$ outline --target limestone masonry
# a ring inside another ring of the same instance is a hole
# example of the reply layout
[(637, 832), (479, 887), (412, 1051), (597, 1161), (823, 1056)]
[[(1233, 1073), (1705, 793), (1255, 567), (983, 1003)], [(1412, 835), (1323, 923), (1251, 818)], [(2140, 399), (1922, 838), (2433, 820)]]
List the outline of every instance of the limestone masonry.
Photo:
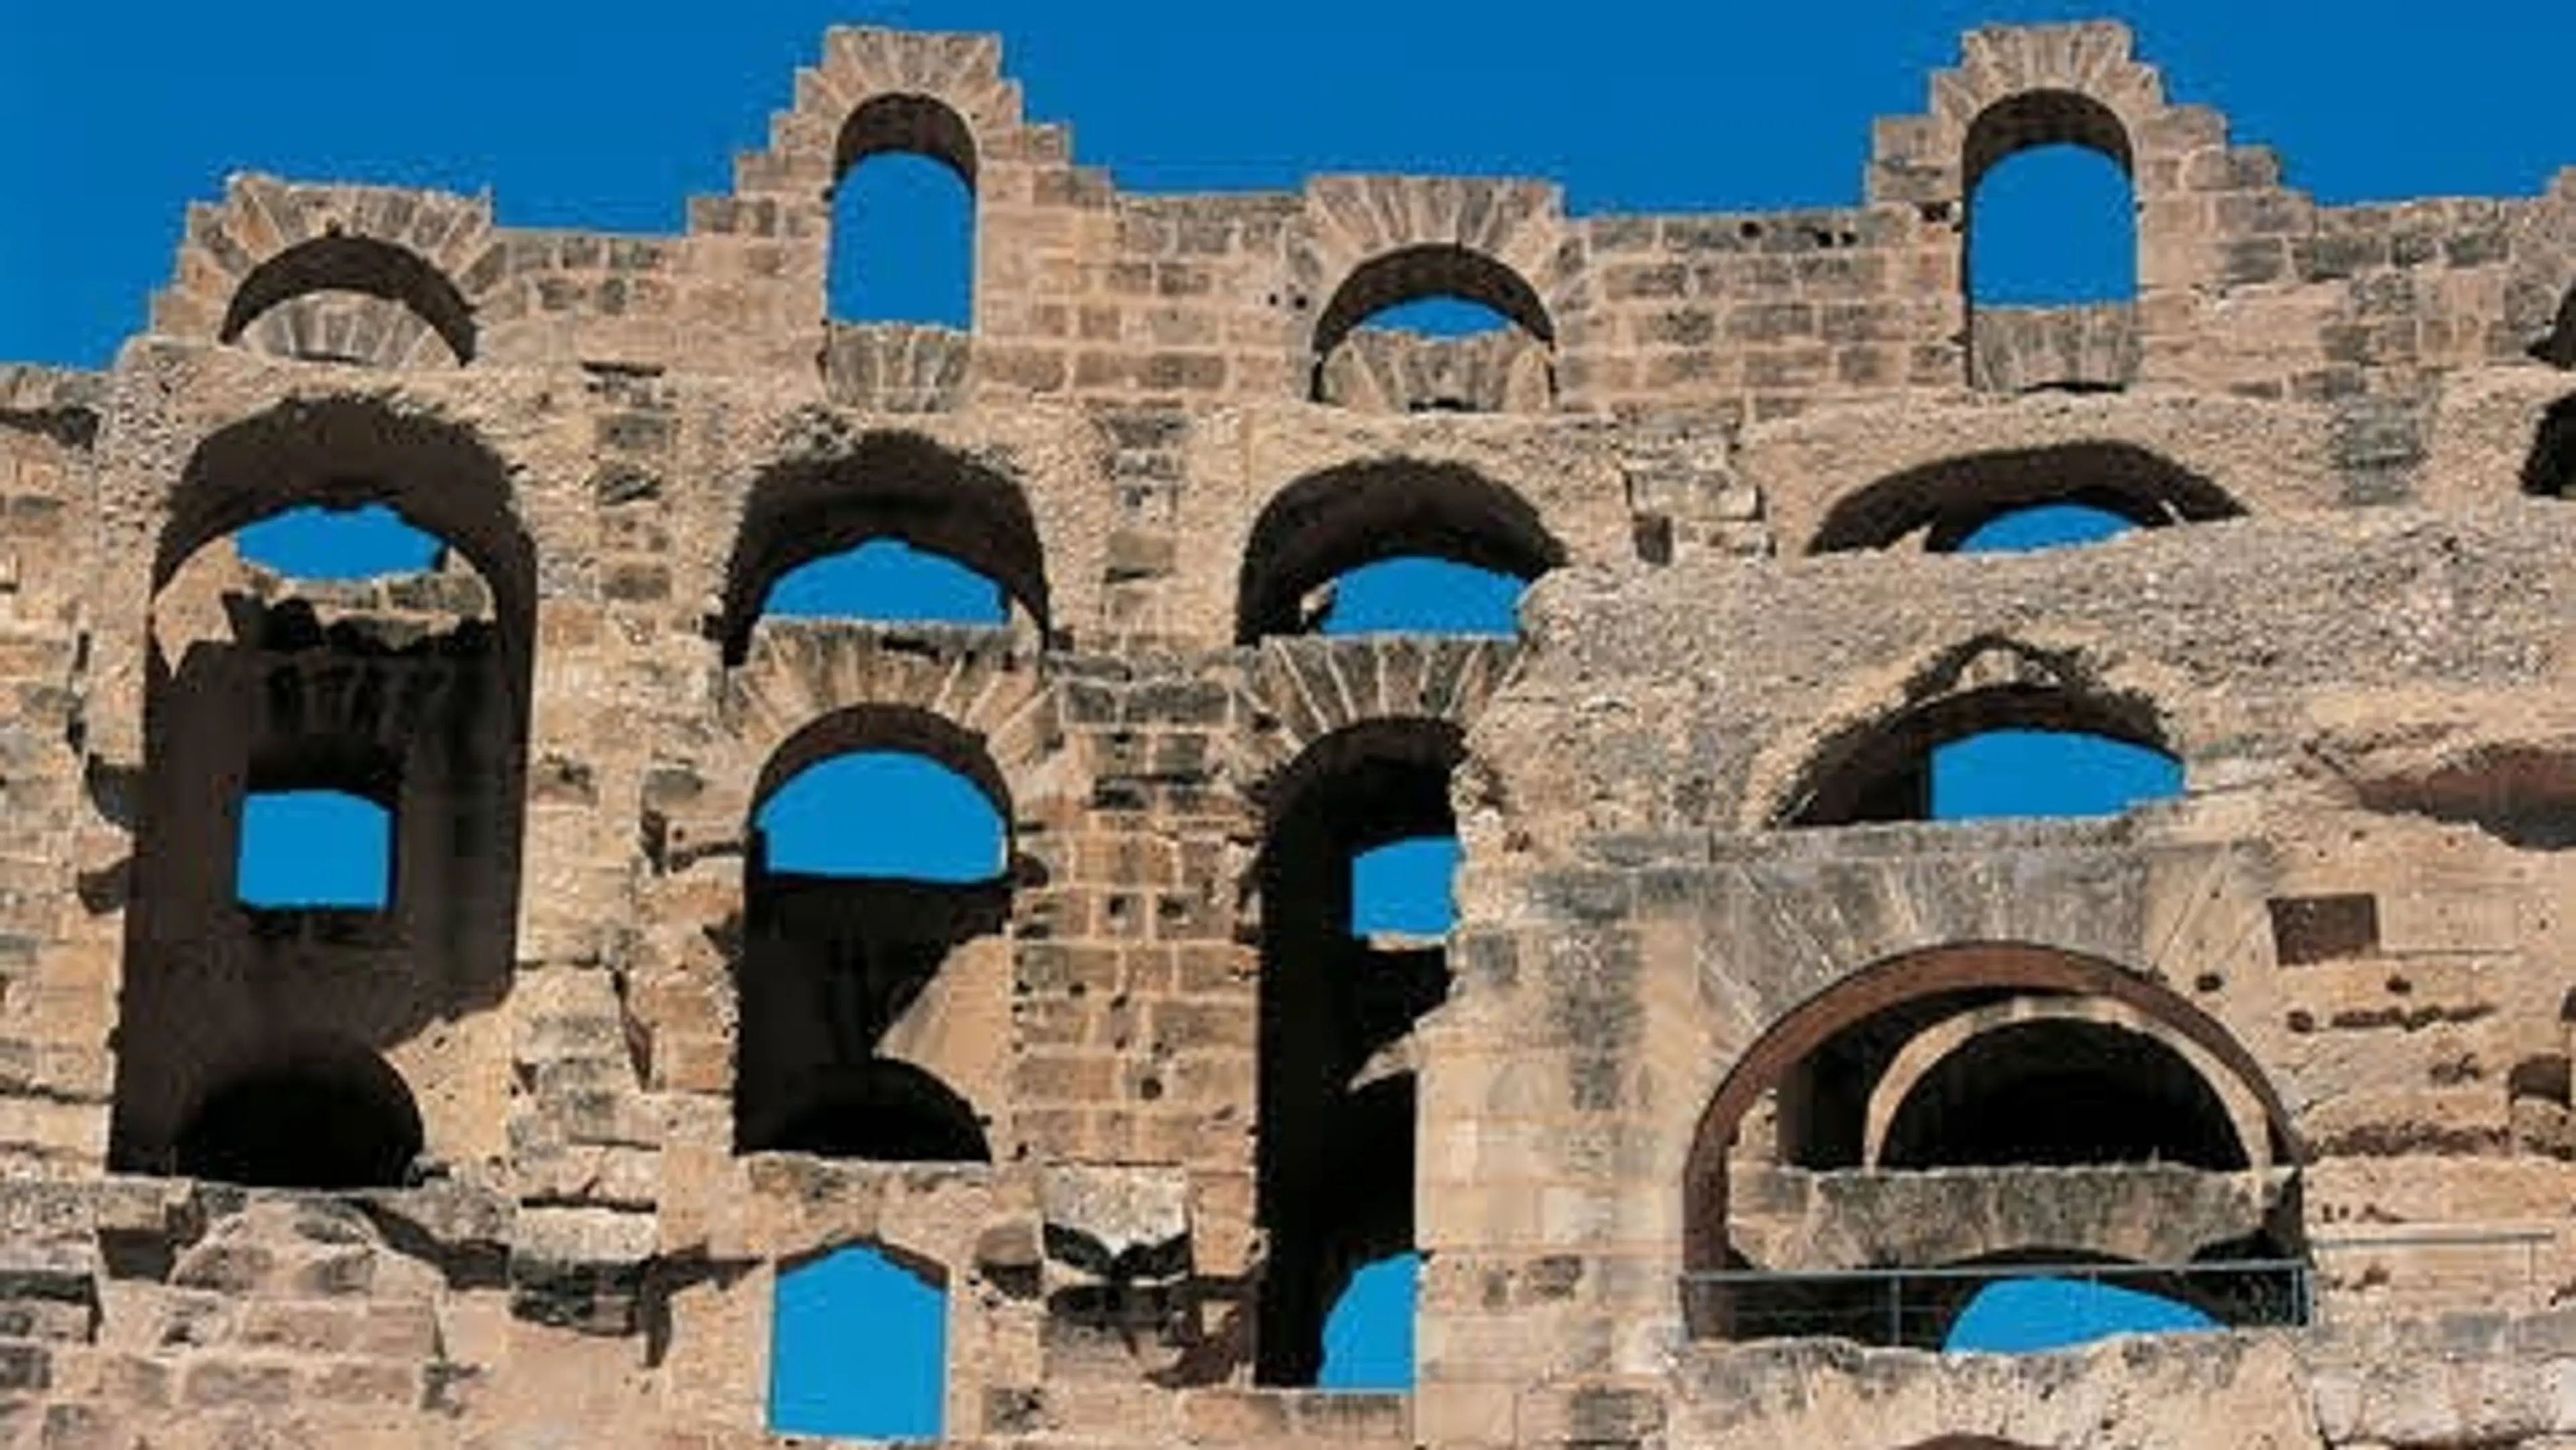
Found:
[[(1334, 175), (1278, 195), (1129, 196), (1023, 105), (992, 37), (835, 29), (758, 151), (670, 237), (502, 228), (487, 197), (242, 175), (197, 207), (149, 326), (101, 374), (0, 367), (0, 1445), (15, 1450), (731, 1450), (802, 1442), (768, 1428), (775, 1284), (824, 1250), (874, 1244), (945, 1294), (944, 1443), (997, 1447), (2576, 1447), (2576, 507), (2576, 167), (2528, 197), (2320, 207), (2208, 108), (2175, 103), (2117, 24), (1978, 30), (1917, 113), (1876, 122), (1862, 205), (1795, 213), (1575, 217), (1546, 181)], [(802, 766), (877, 747), (923, 752), (974, 781), (1009, 823), (1008, 869), (956, 889), (773, 872), (754, 810)], [(1963, 282), (1971, 193), (2000, 159), (2070, 141), (2118, 161), (2137, 199), (2133, 304), (1976, 309)], [(826, 321), (831, 190), (850, 165), (885, 150), (929, 154), (970, 181), (976, 230), (971, 331)], [(1926, 751), (2003, 725), (2086, 730), (2178, 757), (2186, 793), (2105, 818), (1926, 824)], [(233, 878), (245, 793), (331, 786), (393, 813), (398, 881), (383, 911), (247, 908)], [(2229, 1324), (2022, 1358), (1939, 1353), (1978, 1271), (2093, 1264)], [(958, 558), (1008, 591), (996, 628), (763, 619), (782, 573), (885, 534)], [(1333, 578), (1389, 554), (1434, 554), (1533, 579), (1517, 638), (1313, 632)], [(305, 586), (245, 563), (228, 536), (288, 505), (377, 501), (452, 546), (427, 574)], [(1324, 1311), (1360, 1263), (1423, 1254), (1412, 1391), (1314, 1389)], [(1464, 845), (1456, 929), (1425, 939), (1349, 929), (1353, 852), (1453, 830)], [(2002, 509), (2082, 500), (2154, 526), (2086, 547), (1960, 559), (1949, 548)], [(1514, 328), (1445, 342), (1366, 325), (1388, 306), (1439, 294), (1486, 303)]]

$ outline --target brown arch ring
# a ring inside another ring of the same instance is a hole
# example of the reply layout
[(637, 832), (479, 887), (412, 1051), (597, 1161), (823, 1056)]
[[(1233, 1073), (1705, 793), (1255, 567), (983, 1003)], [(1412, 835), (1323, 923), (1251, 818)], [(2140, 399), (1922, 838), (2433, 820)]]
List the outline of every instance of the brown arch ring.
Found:
[(2024, 943), (1971, 941), (1899, 953), (1838, 982), (1786, 1013), (1740, 1058), (1700, 1115), (1684, 1172), (1684, 1265), (1691, 1270), (1724, 1269), (1727, 1150), (1745, 1113), (1793, 1067), (1843, 1028), (1902, 1003), (1940, 992), (1976, 988), (2021, 989), (2107, 998), (2137, 1010), (2198, 1045), (2246, 1086), (2294, 1164), (2306, 1156), (2289, 1126), (2289, 1116), (2257, 1061), (2219, 1022), (2157, 982), (2101, 958)]
[(2271, 1139), (2265, 1105), (2247, 1083), (2196, 1040), (2133, 1006), (2115, 1001), (2025, 997), (1957, 1013), (1920, 1032), (1897, 1053), (1872, 1090), (1866, 1111), (1863, 1144), (1863, 1166), (1878, 1168), (1887, 1132), (1900, 1108), (1922, 1080), (1950, 1056), (1992, 1032), (2016, 1025), (2059, 1022), (2128, 1031), (2152, 1040), (2177, 1054), (2207, 1083), (2224, 1108), (2252, 1172), (2269, 1168)]

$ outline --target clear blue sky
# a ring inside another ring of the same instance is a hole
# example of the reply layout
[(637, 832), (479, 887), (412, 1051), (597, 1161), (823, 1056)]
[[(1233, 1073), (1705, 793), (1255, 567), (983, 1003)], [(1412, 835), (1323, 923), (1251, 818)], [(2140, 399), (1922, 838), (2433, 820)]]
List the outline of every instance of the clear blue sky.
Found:
[[(459, 0), (425, 13), (284, 0), (254, 6), (50, 5), (14, 0), (0, 19), (0, 359), (95, 365), (143, 319), (145, 297), (168, 276), (186, 200), (215, 197), (231, 168), (495, 190), (503, 223), (675, 232), (687, 193), (725, 190), (732, 153), (756, 146), (828, 22), (998, 30), (1033, 116), (1072, 124), (1079, 156), (1133, 189), (1286, 188), (1313, 170), (1468, 170), (1558, 177), (1578, 213), (1855, 201), (1872, 115), (1920, 110), (1927, 72), (1953, 60), (1956, 32), (1982, 20), (2084, 18), (2106, 7), (2024, 0), (1848, 0), (1831, 6), (1596, 2), (1576, 10), (1495, 0), (1316, 0), (1290, 7), (1168, 1), (842, 5), (783, 0), (733, 7)], [(2240, 138), (2281, 147), (2295, 182), (2327, 200), (2535, 192), (2576, 150), (2564, 75), (2576, 14), (2563, 0), (2459, 0), (2436, 13), (2370, 0), (2327, 8), (2269, 0), (2154, 0), (2127, 14), (2180, 97), (2229, 111)]]
[[(1310, 3), (1267, 7), (1196, 3), (766, 4), (725, 8), (456, 0), (429, 16), (289, 0), (256, 7), (17, 4), (0, 13), (0, 360), (102, 366), (168, 276), (187, 202), (218, 197), (228, 170), (494, 191), (502, 224), (677, 232), (687, 195), (726, 190), (733, 153), (756, 146), (829, 22), (999, 30), (1033, 118), (1071, 124), (1079, 156), (1135, 191), (1292, 189), (1310, 172), (1389, 170), (1541, 175), (1561, 181), (1576, 214), (1848, 203), (1858, 199), (1871, 117), (1922, 109), (1928, 72), (1955, 59), (1957, 33), (1980, 21), (2086, 18), (2101, 5), (1878, 0), (1812, 5)], [(2576, 12), (2565, 0), (2459, 0), (2429, 19), (2419, 7), (2159, 0), (2126, 12), (2175, 96), (2229, 112), (2239, 142), (2274, 144), (2297, 184), (2331, 203), (2431, 194), (2531, 195), (2576, 154), (2576, 114), (2565, 85)], [(2123, 290), (2118, 184), (2081, 159), (2033, 157), (2010, 185), (2039, 200), (2023, 226), (1979, 233), (2041, 300)], [(1945, 813), (2060, 808), (2171, 788), (2150, 761), (2040, 762), (2008, 752), (1947, 774)], [(874, 572), (839, 563), (782, 587), (777, 604), (795, 612), (990, 614), (990, 595), (935, 562), (896, 560)], [(917, 1283), (879, 1264), (843, 1259), (782, 1300), (782, 1312), (834, 1323), (909, 1315), (911, 1359), (932, 1343)], [(1409, 1275), (1382, 1269), (1362, 1281), (1363, 1309), (1335, 1326), (1338, 1361), (1356, 1383), (1382, 1381), (1409, 1360)], [(1361, 628), (1428, 607), (1450, 628), (1491, 619), (1496, 600), (1430, 572), (1396, 572), (1346, 594), (1336, 625)], [(1439, 920), (1443, 851), (1415, 845), (1369, 865), (1368, 921), (1415, 927)], [(889, 315), (953, 315), (959, 284), (953, 215), (876, 285)], [(352, 541), (290, 521), (250, 544), (334, 573), (407, 553), (381, 529)], [(828, 1331), (780, 1381), (801, 1416), (834, 1417), (829, 1365), (858, 1353)], [(879, 800), (870, 809), (787, 807), (773, 825), (912, 818), (912, 808)], [(2060, 1306), (2003, 1317), (1994, 1343), (2027, 1343), (2080, 1317)], [(942, 177), (886, 166), (881, 201), (941, 196)], [(260, 825), (321, 842), (326, 822), (288, 811)], [(262, 875), (257, 892), (294, 896), (293, 882)], [(859, 850), (826, 830), (817, 849)]]

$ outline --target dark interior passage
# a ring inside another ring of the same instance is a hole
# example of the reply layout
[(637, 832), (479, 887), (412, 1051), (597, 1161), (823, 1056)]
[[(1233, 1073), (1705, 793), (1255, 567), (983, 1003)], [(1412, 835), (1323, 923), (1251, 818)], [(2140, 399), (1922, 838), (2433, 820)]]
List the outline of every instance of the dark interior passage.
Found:
[(177, 1140), (175, 1167), (184, 1175), (247, 1186), (331, 1190), (403, 1187), (423, 1148), (423, 1128), (409, 1092), (397, 1074), (370, 1055), (348, 1054), (284, 1063), (243, 1075), (209, 1096)]
[(1410, 1070), (1375, 1071), (1371, 1065), (1447, 994), (1446, 953), (1435, 944), (1376, 949), (1355, 928), (1355, 861), (1378, 846), (1454, 836), (1447, 784), (1461, 749), (1453, 726), (1417, 720), (1355, 726), (1315, 744), (1279, 781), (1259, 868), (1261, 936), (1259, 1218), (1270, 1234), (1257, 1319), (1255, 1379), (1264, 1384), (1312, 1385), (1323, 1365), (1325, 1319), (1357, 1268), (1412, 1247), (1415, 1088)]
[(733, 964), (739, 1007), (734, 1104), (737, 1151), (793, 1151), (885, 1161), (984, 1161), (990, 1156), (981, 1120), (970, 1103), (927, 1070), (880, 1054), (885, 1038), (962, 949), (1006, 932), (1010, 913), (1009, 826), (998, 772), (974, 736), (926, 712), (876, 707), (820, 722), (780, 752), (765, 775), (777, 778), (753, 811), (741, 933)]
[(2050, 1020), (2000, 1025), (1978, 1035), (1944, 1058), (1909, 1092), (1891, 1121), (1879, 1162), (1889, 1170), (1949, 1166), (2078, 1165), (2163, 1162), (2214, 1170), (2243, 1170), (2249, 1161), (2217, 1092), (2177, 1051), (2150, 1036), (2107, 1024)]

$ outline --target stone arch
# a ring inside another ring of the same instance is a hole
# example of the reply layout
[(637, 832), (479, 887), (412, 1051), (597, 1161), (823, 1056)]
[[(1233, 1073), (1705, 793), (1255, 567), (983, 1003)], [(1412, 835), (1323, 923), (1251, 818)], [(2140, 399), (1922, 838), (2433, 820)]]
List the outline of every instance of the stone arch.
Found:
[(1238, 714), (1249, 726), (1227, 734), (1226, 772), (1250, 802), (1274, 802), (1287, 787), (1289, 769), (1321, 741), (1375, 721), (1420, 721), (1464, 732), (1503, 685), (1521, 649), (1517, 642), (1490, 638), (1387, 636), (1336, 641), (1266, 639), (1236, 689)]
[(983, 1124), (973, 1104), (937, 1076), (913, 1064), (893, 1059), (881, 1059), (857, 1065), (827, 1069), (794, 1086), (789, 1105), (770, 1109), (776, 1121), (754, 1120), (738, 1130), (746, 1141), (761, 1141), (772, 1150), (884, 1161), (990, 1163), (992, 1155)]
[(846, 706), (812, 720), (770, 749), (750, 796), (750, 808), (755, 811), (804, 770), (826, 759), (858, 751), (885, 750), (924, 756), (976, 785), (1008, 830), (1013, 814), (1012, 796), (1006, 777), (979, 734), (933, 711), (910, 705), (870, 703)]
[[(738, 1152), (792, 1151), (913, 1161), (990, 1162), (994, 1155), (975, 1098), (997, 1092), (1002, 1046), (976, 1037), (1004, 994), (1013, 886), (1032, 869), (1013, 850), (1016, 823), (1010, 784), (979, 734), (928, 710), (898, 704), (847, 706), (810, 721), (772, 749), (749, 790), (740, 829), (748, 844), (739, 932), (728, 949), (736, 996), (733, 1101)], [(757, 813), (788, 783), (821, 761), (865, 750), (920, 756), (966, 781), (986, 800), (1003, 835), (1001, 862), (989, 879), (949, 880), (817, 876), (792, 868), (771, 869)]]
[(1871, 1090), (1863, 1130), (1862, 1165), (1879, 1168), (1890, 1126), (1911, 1094), (1943, 1061), (1998, 1030), (2020, 1024), (2061, 1021), (2109, 1026), (2152, 1041), (2184, 1062), (2217, 1097), (2251, 1171), (2268, 1168), (2273, 1137), (2263, 1104), (2245, 1082), (2196, 1040), (2129, 1004), (2105, 1001), (2089, 1002), (2052, 998), (2018, 997), (1956, 1014), (1929, 1027), (1902, 1047)]
[(2160, 74), (2135, 58), (2133, 33), (2119, 22), (2098, 21), (2064, 24), (1986, 26), (1962, 37), (1962, 64), (1932, 74), (1928, 112), (1883, 123), (1878, 127), (1870, 189), (1873, 200), (1962, 205), (1990, 167), (2023, 148), (2065, 142), (2098, 149), (2137, 176), (2143, 191), (2159, 184), (2180, 187), (2180, 177), (2161, 183), (2147, 173), (2153, 122), (2169, 109)]
[(1961, 144), (1962, 188), (1970, 196), (1995, 166), (2023, 151), (2050, 145), (2076, 145), (2095, 152), (2116, 164), (2125, 173), (2135, 174), (2135, 155), (2127, 122), (2109, 106), (2082, 91), (2049, 87), (2020, 91), (1988, 102), (1969, 124)]
[(1018, 155), (1025, 147), (1020, 86), (1002, 76), (1000, 40), (989, 34), (918, 32), (861, 26), (835, 26), (826, 32), (819, 64), (796, 71), (792, 108), (772, 114), (767, 149), (741, 157), (734, 170), (737, 196), (767, 196), (815, 207), (827, 205), (831, 190), (849, 167), (869, 154), (890, 150), (918, 151), (950, 166), (972, 185), (992, 158)]
[(1886, 548), (1919, 535), (1927, 552), (1949, 552), (1987, 520), (2012, 509), (2044, 503), (2078, 503), (2118, 515), (2146, 528), (2240, 516), (2245, 510), (2215, 482), (2148, 449), (2116, 441), (2088, 441), (1954, 456), (1893, 473), (1842, 496), (1826, 512), (1807, 548), (1810, 554)]
[(1531, 503), (1511, 488), (1463, 464), (1378, 460), (1330, 468), (1295, 481), (1271, 497), (1251, 526), (1238, 569), (1236, 631), (1238, 644), (1297, 630), (1307, 592), (1349, 570), (1385, 558), (1420, 553), (1528, 579), (1565, 563), (1568, 553)]
[(172, 1168), (185, 1176), (259, 1187), (333, 1190), (404, 1187), (425, 1143), (417, 1102), (401, 1075), (374, 1052), (346, 1039), (314, 1038), (289, 1042), (252, 1055), (211, 1083), (187, 1112), (171, 1146)]
[(1364, 261), (1339, 283), (1317, 314), (1311, 346), (1314, 401), (1327, 401), (1325, 363), (1368, 317), (1403, 303), (1437, 297), (1453, 297), (1478, 304), (1505, 318), (1543, 350), (1553, 349), (1557, 329), (1545, 303), (1525, 277), (1482, 252), (1451, 243), (1413, 244)]
[[(174, 280), (153, 300), (153, 328), (167, 335), (250, 345), (287, 356), (311, 352), (341, 360), (392, 366), (470, 362), (479, 348), (474, 316), (504, 282), (503, 243), (493, 227), (490, 199), (419, 189), (293, 183), (255, 173), (230, 176), (222, 203), (191, 205)], [(329, 301), (331, 294), (355, 294), (347, 303)]]
[(976, 783), (1008, 823), (1014, 806), (1059, 794), (1062, 734), (1057, 701), (1029, 655), (959, 649), (934, 651), (895, 647), (875, 635), (823, 630), (765, 632), (742, 667), (728, 672), (719, 694), (717, 717), (729, 740), (727, 754), (743, 766), (715, 780), (690, 815), (716, 831), (737, 828), (713, 818), (727, 813), (747, 817), (773, 789), (809, 764), (860, 748), (914, 749)]
[(978, 175), (977, 145), (971, 124), (954, 106), (934, 96), (909, 92), (889, 92), (874, 95), (852, 108), (837, 137), (834, 150), (835, 186), (857, 165), (875, 155), (898, 153), (920, 155), (945, 165), (972, 191)]
[[(472, 429), (396, 397), (295, 396), (202, 436), (159, 498), (135, 501), (128, 516), (145, 617), (135, 639), (139, 734), (130, 760), (134, 842), (125, 907), (111, 1157), (150, 1164), (178, 1139), (181, 1115), (231, 1057), (282, 1040), (329, 1033), (417, 1074), (449, 1075), (460, 1084), (418, 1104), (431, 1148), (442, 1155), (477, 1153), (496, 1129), (481, 1083), (516, 957), (537, 587), (536, 561), (512, 467)], [(492, 597), (490, 613), (422, 608), (418, 639), (320, 620), (310, 597), (251, 598), (219, 629), (181, 639), (157, 629), (206, 546), (252, 522), (301, 503), (383, 503), (473, 561)], [(358, 912), (243, 900), (236, 873), (249, 792), (286, 786), (340, 789), (384, 808), (392, 874), (385, 898)]]
[(2125, 387), (2149, 371), (2153, 343), (2198, 324), (2191, 309), (2090, 308), (1992, 311), (1982, 328), (1967, 305), (1965, 233), (1974, 185), (2002, 158), (2029, 146), (2063, 142), (2087, 146), (2121, 164), (2131, 179), (2137, 210), (2138, 297), (2143, 300), (2203, 281), (2221, 253), (2194, 231), (2196, 210), (2152, 204), (2180, 196), (2211, 174), (2225, 175), (2238, 190), (2276, 192), (2289, 207), (2306, 204), (2279, 189), (2279, 162), (2267, 151), (2230, 145), (2225, 117), (2205, 107), (2171, 104), (2159, 72), (2136, 59), (2132, 32), (2118, 22), (1985, 26), (1963, 36), (1960, 64), (1931, 75), (1928, 108), (1920, 114), (1882, 119), (1876, 127), (1867, 191), (1872, 203), (1910, 206), (1930, 221), (1951, 221), (1963, 228), (1956, 277), (1967, 382), (1993, 390), (2075, 386), (2087, 390)]
[(288, 507), (309, 503), (340, 507), (383, 503), (413, 526), (444, 541), (469, 559), (490, 587), (503, 644), (522, 658), (531, 646), (537, 591), (535, 547), (511, 481), (515, 470), (472, 429), (415, 408), (374, 398), (326, 395), (294, 398), (211, 433), (194, 448), (169, 494), (154, 553), (151, 588), (159, 592), (203, 545)]
[(2256, 1102), (2275, 1141), (2272, 1157), (2295, 1166), (2306, 1158), (2286, 1107), (2257, 1060), (2224, 1025), (2159, 983), (2105, 959), (2019, 942), (1957, 942), (1899, 953), (1840, 979), (1770, 1022), (1732, 1066), (1700, 1114), (1689, 1149), (1682, 1183), (1685, 1266), (1694, 1270), (1727, 1268), (1727, 1173), (1730, 1150), (1746, 1113), (1796, 1066), (1844, 1029), (1898, 1007), (1958, 990), (1996, 991), (2109, 1000), (2155, 1020), (2200, 1048), (2237, 1079)]
[(1837, 824), (1913, 818), (1906, 802), (1920, 798), (1932, 748), (1985, 731), (2016, 728), (2082, 733), (2150, 749), (2184, 761), (2165, 712), (2145, 693), (2104, 682), (2079, 651), (2046, 649), (1990, 636), (1944, 652), (1905, 683), (1898, 703), (1830, 730), (1807, 745), (1801, 762), (1766, 802), (1759, 791), (1747, 797), (1762, 812), (1747, 823), (1753, 828)]
[(1322, 396), (1327, 360), (1367, 316), (1404, 302), (1449, 295), (1484, 305), (1506, 318), (1542, 349), (1552, 351), (1570, 314), (1581, 311), (1584, 299), (1556, 265), (1564, 233), (1561, 190), (1548, 183), (1489, 179), (1333, 175), (1309, 181), (1302, 223), (1292, 238), (1288, 270), (1289, 345), (1310, 398)]
[[(1996, 1023), (1953, 1046), (1920, 1071), (1894, 1103), (1879, 1146), (1882, 1168), (1921, 1171), (1948, 1166), (2007, 1167), (2024, 1163), (2071, 1165), (2175, 1161), (2205, 1171), (2242, 1171), (2248, 1157), (2220, 1094), (2192, 1063), (2158, 1038), (2070, 1013)], [(1963, 1101), (1986, 1111), (1959, 1111)]]
[(745, 658), (771, 586), (796, 567), (878, 538), (893, 538), (952, 558), (999, 584), (1015, 612), (1043, 633), (1051, 620), (1046, 554), (1027, 493), (1019, 482), (995, 464), (949, 449), (926, 435), (908, 432), (868, 432), (845, 445), (817, 448), (767, 466), (752, 481), (740, 509), (734, 544), (724, 574), (719, 615), (710, 624), (729, 664)]
[[(259, 323), (263, 350), (291, 356), (399, 366), (435, 351), (419, 333), (424, 329), (445, 349), (446, 360), (464, 364), (474, 358), (476, 337), (471, 307), (450, 279), (405, 247), (366, 237), (331, 234), (298, 243), (261, 263), (240, 281), (217, 336), (224, 343), (240, 342)], [(359, 307), (342, 321), (324, 306), (289, 308), (289, 304), (321, 303), (320, 293), (361, 293), (392, 308)]]

